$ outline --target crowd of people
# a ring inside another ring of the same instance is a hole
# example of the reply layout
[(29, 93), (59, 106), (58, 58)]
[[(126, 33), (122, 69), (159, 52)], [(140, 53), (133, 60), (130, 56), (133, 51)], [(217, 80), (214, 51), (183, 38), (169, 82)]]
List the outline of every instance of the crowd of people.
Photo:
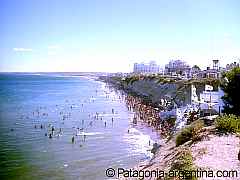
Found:
[(134, 112), (133, 123), (136, 125), (138, 121), (146, 122), (145, 123), (154, 128), (164, 137), (169, 136), (173, 127), (173, 124), (166, 120), (160, 118), (160, 110), (143, 101), (141, 98), (128, 95), (125, 98), (128, 110)]

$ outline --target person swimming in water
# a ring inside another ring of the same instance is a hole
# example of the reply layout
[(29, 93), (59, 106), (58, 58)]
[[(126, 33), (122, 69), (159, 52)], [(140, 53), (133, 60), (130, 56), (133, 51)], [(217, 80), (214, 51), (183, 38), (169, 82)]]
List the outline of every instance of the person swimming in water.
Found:
[(50, 132), (49, 137), (51, 140), (52, 138), (52, 134)]

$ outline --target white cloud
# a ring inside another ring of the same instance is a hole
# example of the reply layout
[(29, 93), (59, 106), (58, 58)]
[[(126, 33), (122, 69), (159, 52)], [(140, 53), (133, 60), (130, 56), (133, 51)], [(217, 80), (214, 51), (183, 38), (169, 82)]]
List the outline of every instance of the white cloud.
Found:
[(30, 48), (13, 48), (14, 51), (21, 52), (29, 52), (34, 51)]

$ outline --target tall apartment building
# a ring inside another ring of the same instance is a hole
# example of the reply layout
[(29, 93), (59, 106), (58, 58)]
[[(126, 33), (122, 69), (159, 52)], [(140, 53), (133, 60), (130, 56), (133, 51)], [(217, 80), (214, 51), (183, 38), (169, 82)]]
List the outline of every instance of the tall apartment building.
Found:
[(134, 65), (133, 72), (136, 73), (157, 73), (161, 72), (161, 69), (159, 65), (157, 65), (155, 61), (151, 61), (148, 63), (135, 63)]

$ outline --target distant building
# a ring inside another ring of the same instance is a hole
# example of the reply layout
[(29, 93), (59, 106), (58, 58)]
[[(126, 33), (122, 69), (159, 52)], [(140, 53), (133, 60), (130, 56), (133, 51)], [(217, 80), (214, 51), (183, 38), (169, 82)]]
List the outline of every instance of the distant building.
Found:
[(229, 71), (234, 68), (236, 67), (240, 67), (239, 63), (235, 62), (234, 63), (228, 64), (226, 66), (226, 70)]
[(189, 65), (184, 61), (180, 60), (172, 60), (166, 65), (165, 66), (165, 74), (170, 75), (177, 75), (188, 76), (186, 77), (190, 76), (190, 73), (191, 69)]
[(146, 64), (147, 63), (135, 63), (134, 66), (133, 72), (136, 73), (160, 73), (162, 72), (160, 66), (155, 63), (157, 62), (153, 61), (150, 61), (150, 62)]
[(213, 70), (215, 70), (219, 71), (220, 67), (220, 61), (215, 59), (216, 60), (212, 60), (213, 62)]
[(197, 78), (199, 73), (201, 72), (201, 69), (196, 65), (192, 67), (190, 71), (190, 74), (191, 78)]
[(216, 79), (220, 77), (220, 72), (216, 70), (212, 69), (209, 68), (211, 67), (207, 67), (207, 69), (200, 72), (199, 71), (198, 77), (201, 78), (215, 78)]
[(219, 60), (213, 60), (213, 66), (212, 70), (210, 67), (207, 67), (207, 69), (199, 72), (198, 75), (199, 78), (213, 78), (217, 79), (220, 78), (220, 73), (221, 75), (220, 70)]

